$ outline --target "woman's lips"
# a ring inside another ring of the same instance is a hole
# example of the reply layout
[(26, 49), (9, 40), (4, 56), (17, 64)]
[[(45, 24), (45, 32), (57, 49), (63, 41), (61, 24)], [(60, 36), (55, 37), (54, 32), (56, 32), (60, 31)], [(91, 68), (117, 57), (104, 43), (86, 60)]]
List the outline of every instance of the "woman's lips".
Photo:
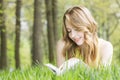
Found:
[(76, 42), (80, 42), (78, 41), (81, 40), (81, 37), (79, 38), (74, 38), (75, 43)]

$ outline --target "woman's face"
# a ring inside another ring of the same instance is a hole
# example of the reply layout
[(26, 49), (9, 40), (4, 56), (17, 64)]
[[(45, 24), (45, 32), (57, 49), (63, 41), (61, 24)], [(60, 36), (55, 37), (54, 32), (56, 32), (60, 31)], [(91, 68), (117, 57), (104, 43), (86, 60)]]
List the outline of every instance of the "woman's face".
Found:
[(74, 28), (74, 26), (73, 26), (66, 20), (65, 24), (66, 22), (66, 28), (69, 38), (75, 42), (78, 46), (82, 45), (84, 42), (84, 33)]

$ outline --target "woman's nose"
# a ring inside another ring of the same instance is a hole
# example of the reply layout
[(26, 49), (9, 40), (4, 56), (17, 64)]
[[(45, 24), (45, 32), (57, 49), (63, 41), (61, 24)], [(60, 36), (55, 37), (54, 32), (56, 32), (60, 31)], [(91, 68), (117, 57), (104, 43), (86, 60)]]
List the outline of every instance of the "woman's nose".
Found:
[(76, 31), (72, 30), (71, 34), (71, 38), (74, 38), (76, 35)]

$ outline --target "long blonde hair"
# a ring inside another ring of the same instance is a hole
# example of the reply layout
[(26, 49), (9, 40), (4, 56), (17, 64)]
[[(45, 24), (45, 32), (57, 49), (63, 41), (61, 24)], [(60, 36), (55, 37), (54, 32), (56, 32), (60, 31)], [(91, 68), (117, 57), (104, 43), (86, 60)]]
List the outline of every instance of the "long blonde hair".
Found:
[[(91, 66), (98, 66), (98, 43), (97, 28), (97, 24), (93, 17), (92, 16), (90, 12), (86, 7), (80, 6), (75, 6), (73, 7), (68, 9), (65, 13), (63, 17), (63, 40), (65, 41), (65, 45), (63, 49), (63, 56), (66, 56), (64, 57), (68, 56), (68, 59), (72, 57), (75, 57), (76, 53), (76, 50), (79, 50), (79, 55), (82, 56), (84, 62)], [(70, 22), (73, 26), (75, 28), (80, 31), (84, 32), (85, 40), (83, 45), (79, 46), (78, 46), (69, 38), (68, 33), (66, 29), (66, 25), (65, 23), (66, 19), (70, 21)]]

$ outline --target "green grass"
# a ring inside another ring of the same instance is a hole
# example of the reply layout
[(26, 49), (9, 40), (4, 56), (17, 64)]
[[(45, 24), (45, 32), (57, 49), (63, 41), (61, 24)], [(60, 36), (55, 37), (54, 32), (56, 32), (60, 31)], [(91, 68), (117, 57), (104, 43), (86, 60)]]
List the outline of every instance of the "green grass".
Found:
[(80, 67), (80, 66), (73, 70), (72, 69), (68, 71), (62, 75), (60, 76), (56, 76), (58, 75), (53, 74), (53, 72), (46, 67), (44, 66), (35, 66), (37, 67), (33, 67), (25, 69), (9, 71), (10, 70), (0, 71), (0, 80), (119, 80), (120, 72), (120, 70), (119, 66), (113, 66), (108, 68), (94, 69), (90, 69), (82, 67)]

